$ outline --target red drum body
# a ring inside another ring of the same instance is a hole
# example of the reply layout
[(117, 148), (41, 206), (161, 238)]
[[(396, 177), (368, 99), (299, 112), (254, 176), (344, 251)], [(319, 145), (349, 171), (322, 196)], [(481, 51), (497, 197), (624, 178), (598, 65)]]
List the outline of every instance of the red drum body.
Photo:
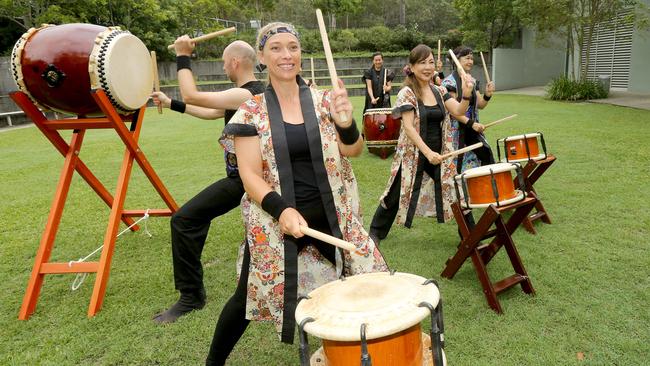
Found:
[[(370, 357), (373, 366), (434, 366), (434, 352), (431, 346), (431, 336), (422, 332), (420, 322), (430, 314), (439, 329), (443, 329), (441, 309), (439, 305), (440, 296), (437, 286), (432, 282), (414, 274), (381, 272), (357, 275), (323, 285), (310, 293), (308, 297), (300, 301), (296, 309), (296, 320), (301, 329), (301, 340), (306, 338), (306, 332), (322, 339), (323, 346), (312, 355), (301, 354), (301, 366), (324, 366), (359, 365), (363, 355)], [(437, 347), (441, 361), (438, 366), (447, 365), (440, 342)]]
[[(494, 203), (497, 207), (517, 202), (524, 199), (525, 195), (521, 189), (524, 185), (521, 169), (519, 163), (497, 163), (466, 170), (465, 172), (455, 177), (455, 185), (457, 197), (462, 207), (467, 208), (485, 208)], [(516, 172), (520, 190), (515, 189), (512, 171)]]
[(21, 37), (15, 45), (11, 56), (13, 77), (19, 90), (27, 94), (38, 107), (81, 116), (95, 116), (103, 114), (91, 96), (91, 89), (103, 89), (119, 113), (130, 114), (145, 104), (151, 92), (153, 83), (153, 70), (149, 53), (146, 47), (137, 37), (116, 27), (112, 28), (89, 24), (66, 24), (57, 26), (47, 25), (37, 29), (32, 28)]
[[(497, 140), (498, 160), (505, 162), (526, 162), (531, 160), (535, 161), (545, 159), (547, 156), (545, 143), (543, 134), (539, 133), (533, 133), (508, 137)], [(541, 142), (542, 152), (540, 152), (540, 145), (537, 141)], [(503, 148), (503, 159), (501, 159), (501, 151)]]
[(388, 108), (379, 108), (375, 109), (367, 109), (364, 116), (363, 134), (370, 153), (377, 155), (384, 159), (391, 155), (395, 150), (399, 136), (401, 124), (401, 120), (393, 119), (392, 114), (392, 109)]

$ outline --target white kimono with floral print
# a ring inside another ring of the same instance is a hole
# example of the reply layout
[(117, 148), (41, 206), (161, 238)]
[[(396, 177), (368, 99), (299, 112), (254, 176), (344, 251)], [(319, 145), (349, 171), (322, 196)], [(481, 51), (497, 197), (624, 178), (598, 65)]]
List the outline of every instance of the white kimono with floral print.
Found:
[[(304, 295), (323, 284), (337, 279), (341, 271), (346, 276), (368, 272), (388, 271), (386, 263), (363, 227), (360, 211), (356, 180), (349, 160), (341, 155), (338, 148), (336, 131), (333, 122), (329, 120), (330, 93), (310, 88), (312, 99), (319, 125), (324, 163), (335, 204), (340, 229), (344, 240), (351, 242), (358, 248), (352, 253), (345, 251), (343, 267), (337, 254), (337, 268), (327, 260), (311, 244), (298, 254), (298, 296)], [(241, 266), (244, 245), (248, 242), (250, 253), (250, 262), (247, 291), (246, 319), (274, 322), (280, 334), (282, 327), (285, 277), (284, 270), (284, 242), (279, 223), (274, 219), (246, 194), (242, 199), (242, 212), (246, 233), (246, 241), (240, 248), (239, 266)], [(273, 190), (281, 194), (277, 164), (272, 141), (271, 126), (267, 110), (264, 94), (259, 94), (241, 106), (228, 124), (244, 124), (254, 126), (260, 139), (260, 146), (263, 168), (263, 178)], [(234, 152), (234, 135), (224, 135), (220, 140), (226, 151)]]

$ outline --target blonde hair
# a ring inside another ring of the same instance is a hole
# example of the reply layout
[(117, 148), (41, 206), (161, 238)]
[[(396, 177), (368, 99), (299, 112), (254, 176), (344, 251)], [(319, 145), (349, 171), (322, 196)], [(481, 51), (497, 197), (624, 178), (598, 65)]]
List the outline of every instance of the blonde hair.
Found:
[(266, 25), (259, 30), (256, 41), (257, 49), (261, 51), (266, 43), (267, 39), (271, 36), (275, 34), (274, 31), (276, 31), (280, 28), (284, 28), (289, 31), (287, 33), (293, 34), (300, 42), (299, 36), (294, 26), (288, 23), (282, 22), (273, 22)]

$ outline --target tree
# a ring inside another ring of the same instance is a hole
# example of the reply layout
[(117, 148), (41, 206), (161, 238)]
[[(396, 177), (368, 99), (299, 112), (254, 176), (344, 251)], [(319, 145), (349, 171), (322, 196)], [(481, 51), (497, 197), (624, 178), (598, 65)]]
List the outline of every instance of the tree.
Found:
[[(590, 51), (596, 26), (616, 18), (621, 11), (628, 8), (634, 9), (633, 16), (625, 21), (635, 22), (637, 28), (646, 27), (648, 19), (646, 7), (637, 0), (514, 0), (515, 11), (524, 24), (536, 30), (539, 36), (543, 37), (552, 34), (567, 37), (567, 51), (572, 65), (575, 61), (575, 49), (578, 48), (578, 64), (584, 66), (581, 70), (580, 79), (585, 80), (590, 60)], [(576, 79), (572, 67), (569, 77)], [(586, 58), (582, 59), (583, 53)]]
[(510, 44), (519, 31), (519, 19), (513, 12), (513, 0), (494, 0), (490, 1), (474, 0), (454, 0), (452, 4), (458, 9), (461, 21), (461, 30), (464, 33), (463, 42), (472, 45), (476, 48), (490, 50), (499, 46)]

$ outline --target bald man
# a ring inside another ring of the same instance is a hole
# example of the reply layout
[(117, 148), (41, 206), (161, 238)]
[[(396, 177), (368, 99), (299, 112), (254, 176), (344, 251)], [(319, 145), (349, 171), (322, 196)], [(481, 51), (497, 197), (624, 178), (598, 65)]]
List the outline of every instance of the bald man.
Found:
[[(189, 312), (203, 308), (206, 300), (206, 294), (203, 283), (203, 269), (201, 263), (201, 255), (212, 220), (228, 212), (239, 205), (245, 191), (238, 173), (236, 155), (224, 153), (227, 176), (213, 183), (183, 205), (171, 218), (171, 235), (173, 264), (175, 287), (180, 293), (180, 299), (168, 309), (154, 316), (153, 320), (157, 323), (171, 323)], [(174, 45), (177, 57), (177, 65), (179, 86), (183, 101), (172, 100), (162, 93), (154, 93), (154, 102), (182, 113), (187, 113), (203, 119), (214, 119), (225, 117), (226, 125), (239, 106), (253, 96), (264, 91), (264, 84), (256, 79), (253, 71), (256, 64), (256, 53), (248, 43), (241, 41), (234, 41), (225, 48), (223, 55), (223, 70), (236, 87), (220, 92), (202, 92), (197, 90), (189, 59), (195, 46), (187, 35), (177, 39)]]

